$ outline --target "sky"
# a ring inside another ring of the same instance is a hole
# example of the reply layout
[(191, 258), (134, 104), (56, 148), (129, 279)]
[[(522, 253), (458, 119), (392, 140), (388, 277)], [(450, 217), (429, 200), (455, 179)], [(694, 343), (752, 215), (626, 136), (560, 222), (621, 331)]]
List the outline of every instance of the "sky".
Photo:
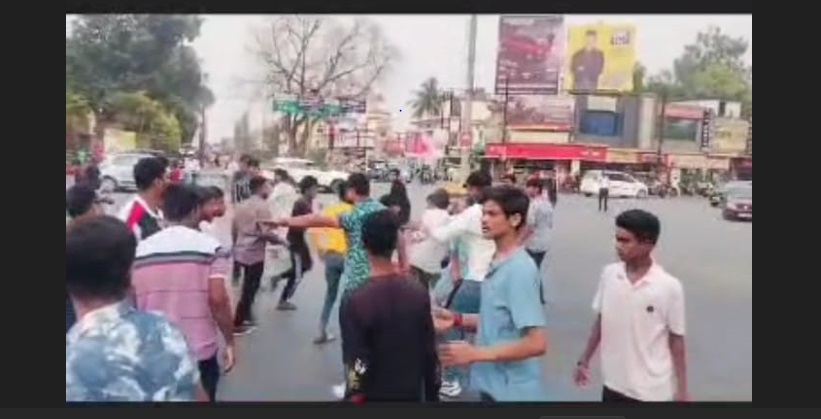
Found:
[[(385, 36), (398, 49), (400, 57), (391, 70), (375, 87), (385, 97), (387, 110), (392, 113), (394, 130), (401, 130), (406, 127), (409, 117), (407, 103), (412, 97), (412, 92), (427, 78), (436, 77), (442, 87), (460, 90), (466, 88), (468, 15), (364, 15), (382, 27)], [(258, 127), (267, 117), (260, 111), (266, 107), (260, 100), (259, 90), (248, 81), (254, 79), (259, 66), (252, 53), (253, 33), (266, 18), (261, 15), (206, 15), (201, 30), (201, 36), (193, 43), (202, 61), (203, 70), (208, 74), (208, 83), (216, 97), (216, 103), (208, 110), (208, 141), (215, 142), (232, 135), (234, 123), (248, 109), (254, 116), (250, 125)], [(565, 15), (565, 26), (600, 22), (634, 24), (637, 29), (637, 59), (653, 74), (671, 67), (674, 59), (678, 57), (686, 44), (693, 42), (697, 33), (712, 25), (733, 36), (742, 36), (750, 41), (747, 62), (752, 64), (752, 15)], [(475, 86), (492, 92), (495, 74), (496, 54), (499, 15), (480, 15), (478, 19), (475, 72)], [(66, 16), (67, 35), (71, 16)]]

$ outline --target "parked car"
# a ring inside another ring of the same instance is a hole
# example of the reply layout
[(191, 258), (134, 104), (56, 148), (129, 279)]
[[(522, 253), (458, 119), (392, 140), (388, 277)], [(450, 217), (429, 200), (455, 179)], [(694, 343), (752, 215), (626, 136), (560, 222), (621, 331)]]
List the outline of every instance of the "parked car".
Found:
[(284, 169), (297, 182), (309, 175), (315, 177), (319, 183), (320, 189), (327, 192), (336, 191), (347, 179), (349, 174), (345, 172), (332, 170), (321, 170), (313, 161), (299, 158), (280, 157), (274, 159), (263, 167), (263, 173), (266, 177), (273, 178), (273, 169)]
[(609, 185), (609, 197), (620, 197), (643, 198), (647, 197), (649, 193), (648, 186), (631, 175), (627, 173), (617, 171), (597, 170), (590, 170), (584, 173), (581, 181), (580, 190), (585, 196), (591, 197), (598, 194), (602, 184), (602, 180), (607, 177)]
[(714, 207), (721, 207), (725, 204), (727, 192), (740, 188), (752, 187), (752, 181), (730, 181), (715, 190), (709, 198), (710, 205)]
[(752, 220), (752, 185), (747, 186), (741, 186), (730, 189), (726, 192), (724, 205), (722, 211), (723, 218), (727, 220)]
[(99, 187), (102, 191), (107, 193), (119, 191), (136, 191), (133, 171), (136, 164), (140, 159), (154, 157), (158, 154), (145, 152), (128, 152), (126, 153), (111, 154), (105, 157), (99, 165), (101, 182)]

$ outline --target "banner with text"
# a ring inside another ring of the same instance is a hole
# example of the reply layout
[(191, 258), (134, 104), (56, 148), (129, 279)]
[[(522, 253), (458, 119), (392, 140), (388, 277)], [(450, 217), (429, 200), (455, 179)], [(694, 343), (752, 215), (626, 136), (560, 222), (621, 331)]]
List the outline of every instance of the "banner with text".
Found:
[(497, 61), (495, 91), (497, 95), (510, 94), (548, 95), (557, 93), (564, 55), (565, 35), (563, 15), (535, 15), (533, 16), (501, 16), (499, 26), (499, 41)]
[(636, 40), (636, 30), (634, 25), (626, 24), (595, 24), (570, 27), (568, 33), (568, 52), (567, 69), (564, 80), (565, 89), (578, 93), (593, 92), (622, 92), (633, 91), (633, 72), (636, 62), (635, 44)]

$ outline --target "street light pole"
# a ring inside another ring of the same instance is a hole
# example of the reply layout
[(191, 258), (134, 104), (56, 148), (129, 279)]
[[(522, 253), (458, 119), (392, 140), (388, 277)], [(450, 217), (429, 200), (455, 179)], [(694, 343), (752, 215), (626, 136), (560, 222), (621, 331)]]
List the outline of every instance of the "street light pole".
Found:
[(472, 143), (473, 126), (472, 121), (472, 109), (474, 89), (475, 62), (478, 19), (476, 14), (470, 16), (469, 26), (468, 45), (467, 78), (465, 109), (462, 110), (462, 116), (463, 120), (462, 129), (466, 129), (471, 143), (466, 146), (460, 143), (461, 149), (461, 164), (460, 170), (463, 180), (468, 178), (470, 168), (469, 163), (469, 159)]
[(657, 151), (656, 149), (657, 176), (662, 174), (664, 165), (663, 158), (663, 154), (664, 134), (666, 115), (666, 110), (668, 98), (668, 92), (666, 87), (662, 89), (661, 96), (661, 104), (658, 128), (656, 133), (657, 135)]

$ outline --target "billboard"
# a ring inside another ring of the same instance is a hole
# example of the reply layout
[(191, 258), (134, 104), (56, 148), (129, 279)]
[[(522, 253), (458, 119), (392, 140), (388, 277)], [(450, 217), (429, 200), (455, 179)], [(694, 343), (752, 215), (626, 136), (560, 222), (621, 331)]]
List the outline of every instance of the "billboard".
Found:
[(607, 24), (587, 25), (569, 27), (567, 70), (565, 74), (565, 88), (574, 92), (618, 92), (633, 91), (633, 72), (636, 61), (635, 43), (636, 39), (636, 30), (634, 25), (626, 24), (613, 25)]
[(563, 16), (558, 15), (535, 15), (531, 16), (501, 16), (499, 26), (499, 40), (497, 60), (495, 91), (497, 95), (510, 94), (547, 95), (557, 94), (564, 53), (565, 37)]
[(510, 130), (538, 130), (568, 132), (572, 131), (574, 118), (574, 98), (569, 96), (546, 96), (525, 95), (510, 97), (508, 101), (507, 118), (507, 125)]
[(732, 118), (715, 118), (715, 131), (713, 148), (718, 151), (723, 152), (731, 152), (736, 153), (745, 151), (750, 124), (748, 121)]

